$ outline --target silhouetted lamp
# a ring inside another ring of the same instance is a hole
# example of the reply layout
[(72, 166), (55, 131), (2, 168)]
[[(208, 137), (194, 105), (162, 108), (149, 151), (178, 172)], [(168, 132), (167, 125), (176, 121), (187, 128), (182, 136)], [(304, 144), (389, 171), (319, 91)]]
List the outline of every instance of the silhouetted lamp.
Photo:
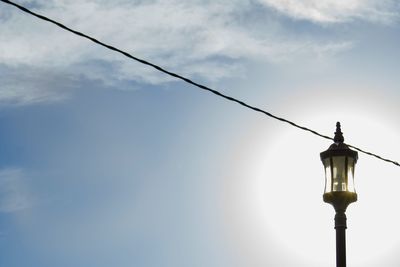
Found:
[(345, 229), (347, 228), (345, 211), (350, 203), (357, 201), (357, 196), (354, 185), (354, 170), (358, 157), (358, 153), (350, 149), (344, 142), (343, 135), (341, 131), (341, 127), (338, 121), (336, 125), (336, 130), (334, 138), (334, 142), (325, 152), (319, 153), (325, 169), (325, 191), (323, 195), (323, 200), (328, 203), (332, 204), (336, 212), (335, 218), (336, 240), (336, 255), (337, 267), (346, 267)]

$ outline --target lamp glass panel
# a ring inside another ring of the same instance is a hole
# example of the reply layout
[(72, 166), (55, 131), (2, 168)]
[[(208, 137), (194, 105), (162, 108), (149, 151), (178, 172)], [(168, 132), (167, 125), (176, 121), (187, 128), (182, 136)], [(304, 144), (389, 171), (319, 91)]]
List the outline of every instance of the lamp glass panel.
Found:
[(346, 157), (344, 156), (333, 156), (332, 159), (332, 167), (331, 165), (332, 171), (332, 191), (347, 191), (347, 169), (345, 165), (346, 161)]
[(325, 170), (325, 193), (327, 193), (332, 191), (332, 176), (331, 167), (330, 158), (325, 158), (323, 162)]
[(354, 171), (355, 163), (353, 158), (349, 157), (348, 158), (347, 174), (348, 180), (348, 191), (353, 192), (355, 193), (354, 176)]

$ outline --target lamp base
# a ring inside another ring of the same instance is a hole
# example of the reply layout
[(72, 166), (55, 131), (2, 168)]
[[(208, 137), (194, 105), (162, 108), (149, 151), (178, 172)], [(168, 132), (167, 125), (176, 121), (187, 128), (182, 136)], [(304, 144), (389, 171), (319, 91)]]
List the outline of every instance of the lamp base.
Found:
[(357, 195), (355, 192), (341, 191), (332, 191), (334, 192), (329, 192), (324, 194), (323, 197), (324, 202), (332, 204), (335, 209), (336, 212), (345, 212), (349, 204), (357, 201)]

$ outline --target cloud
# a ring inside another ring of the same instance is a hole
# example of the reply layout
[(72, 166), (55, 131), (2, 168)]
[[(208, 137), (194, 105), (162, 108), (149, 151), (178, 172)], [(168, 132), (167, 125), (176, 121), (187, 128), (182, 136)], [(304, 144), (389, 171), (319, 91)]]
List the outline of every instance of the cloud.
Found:
[(67, 93), (77, 87), (76, 77), (61, 70), (44, 68), (27, 65), (22, 65), (13, 67), (2, 64), (0, 64), (0, 79), (2, 82), (2, 90), (0, 90), (0, 103), (3, 104), (20, 105), (31, 104), (46, 101), (58, 101), (64, 99), (67, 95)]
[(4, 169), (0, 171), (0, 212), (7, 213), (15, 212), (21, 210), (25, 209), (31, 206), (31, 202), (29, 198), (26, 186), (24, 182), (24, 175), (22, 170), (18, 169)]
[[(286, 30), (284, 24), (275, 16), (269, 16), (270, 9), (261, 9), (251, 1), (228, 1), (224, 0), (212, 1), (189, 0), (185, 1), (174, 0), (170, 1), (130, 1), (122, 0), (110, 1), (102, 0), (80, 1), (54, 0), (21, 1), (36, 11), (142, 58), (149, 60), (170, 70), (199, 80), (216, 81), (228, 77), (242, 75), (245, 62), (260, 61), (275, 64), (294, 60), (305, 55), (321, 57), (333, 55), (351, 47), (351, 41), (332, 39), (328, 40), (314, 36), (303, 36)], [(54, 26), (22, 13), (14, 8), (3, 6), (0, 18), (0, 66), (11, 73), (7, 79), (3, 73), (0, 101), (26, 104), (63, 99), (81, 79), (98, 80), (107, 85), (117, 84), (121, 81), (135, 81), (141, 83), (160, 84), (173, 80), (172, 78), (64, 31)], [(258, 0), (263, 3), (297, 17), (311, 19), (310, 8), (319, 12), (314, 20), (325, 21), (344, 19), (334, 15), (347, 8), (347, 16), (354, 17), (361, 10), (366, 10), (369, 6), (355, 2), (351, 5), (335, 4), (325, 1), (323, 5), (313, 1), (303, 2)]]
[(317, 23), (335, 23), (346, 22), (357, 19), (375, 22), (388, 23), (399, 19), (399, 6), (394, 0), (351, 0), (347, 1), (327, 0), (322, 1), (318, 0), (259, 0), (261, 3), (273, 8), (290, 17), (295, 19), (308, 20)]

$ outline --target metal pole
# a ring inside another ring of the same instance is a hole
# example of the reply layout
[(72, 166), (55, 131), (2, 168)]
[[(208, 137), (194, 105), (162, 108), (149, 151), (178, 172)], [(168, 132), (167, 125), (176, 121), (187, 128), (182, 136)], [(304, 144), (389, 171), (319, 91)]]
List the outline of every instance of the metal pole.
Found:
[(346, 221), (347, 219), (344, 211), (336, 211), (335, 219), (336, 239), (336, 266), (339, 267), (346, 267), (346, 248), (345, 231), (347, 227)]

